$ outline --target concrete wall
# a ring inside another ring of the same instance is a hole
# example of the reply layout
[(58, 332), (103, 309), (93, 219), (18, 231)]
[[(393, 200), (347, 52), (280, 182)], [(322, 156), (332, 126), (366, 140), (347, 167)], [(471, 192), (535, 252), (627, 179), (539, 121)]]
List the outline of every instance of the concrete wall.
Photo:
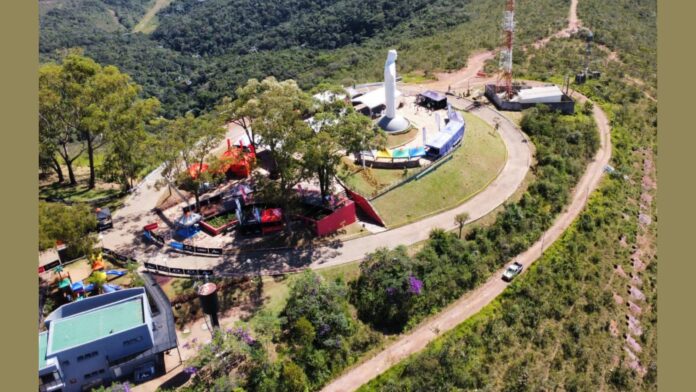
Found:
[[(520, 111), (538, 105), (535, 103), (526, 103), (503, 101), (495, 92), (495, 85), (486, 85), (485, 91), (485, 95), (499, 110), (512, 111)], [(541, 103), (548, 106), (553, 110), (557, 110), (564, 114), (573, 114), (575, 103), (571, 98), (566, 95), (564, 95), (561, 102)]]
[(355, 203), (352, 201), (347, 201), (345, 205), (324, 218), (316, 222), (316, 231), (318, 236), (330, 234), (345, 226), (353, 223), (357, 220), (355, 207)]

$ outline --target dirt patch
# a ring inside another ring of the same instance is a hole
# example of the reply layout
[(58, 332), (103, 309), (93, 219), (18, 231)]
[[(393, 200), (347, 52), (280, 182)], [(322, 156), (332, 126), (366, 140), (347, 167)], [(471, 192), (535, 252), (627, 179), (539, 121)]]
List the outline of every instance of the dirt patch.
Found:
[(621, 265), (615, 265), (615, 272), (620, 276), (624, 278), (627, 278), (628, 276), (624, 270), (623, 269)]
[(641, 260), (641, 252), (640, 250), (636, 250), (631, 257), (632, 262), (634, 271), (637, 272), (641, 272), (645, 270), (646, 266)]
[(641, 307), (630, 301), (626, 301), (628, 302), (626, 303), (628, 308), (632, 313), (636, 315), (640, 315), (642, 312), (642, 311)]
[(618, 323), (614, 320), (610, 320), (609, 327), (609, 331), (612, 336), (617, 337), (619, 336), (618, 325)]
[(638, 275), (639, 274), (631, 273), (631, 283), (636, 286), (642, 286), (642, 281)]
[(627, 240), (625, 235), (622, 235), (619, 241), (620, 245), (625, 248), (629, 246), (628, 245)]
[(625, 336), (626, 341), (629, 346), (634, 352), (639, 353), (642, 351), (642, 347), (640, 345), (632, 336), (628, 335)]
[(642, 328), (639, 321), (633, 317), (629, 315), (626, 315), (627, 319), (626, 323), (629, 330), (634, 336), (638, 336), (642, 335)]
[(615, 302), (615, 303), (620, 305), (623, 304), (624, 300), (623, 299), (619, 294), (615, 293), (613, 293), (613, 298)]
[(645, 300), (645, 296), (641, 290), (634, 286), (630, 285), (629, 284), (628, 292), (631, 297), (635, 299), (640, 301), (644, 301)]

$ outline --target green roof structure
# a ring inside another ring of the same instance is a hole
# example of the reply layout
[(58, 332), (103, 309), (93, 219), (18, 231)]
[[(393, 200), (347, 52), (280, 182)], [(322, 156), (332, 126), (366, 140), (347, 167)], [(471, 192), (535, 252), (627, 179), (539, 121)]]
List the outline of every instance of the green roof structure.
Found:
[(43, 332), (38, 335), (39, 339), (39, 364), (38, 369), (42, 369), (46, 367), (46, 356), (48, 341), (48, 332)]
[(137, 297), (113, 305), (107, 306), (66, 318), (57, 320), (51, 327), (51, 337), (50, 352), (54, 353), (72, 347), (78, 346), (100, 338), (136, 327), (145, 323), (144, 316), (142, 297)]

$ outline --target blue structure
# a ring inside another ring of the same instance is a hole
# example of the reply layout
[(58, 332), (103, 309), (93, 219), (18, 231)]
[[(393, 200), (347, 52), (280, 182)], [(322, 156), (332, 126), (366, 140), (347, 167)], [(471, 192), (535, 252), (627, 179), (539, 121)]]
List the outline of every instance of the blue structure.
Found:
[(53, 391), (70, 392), (87, 390), (119, 380), (143, 381), (164, 371), (164, 352), (177, 347), (174, 320), (170, 304), (162, 290), (145, 274), (145, 287), (126, 289), (88, 298), (61, 306), (47, 317), (45, 323), (47, 330), (39, 334), (39, 391), (49, 392)]
[(451, 119), (449, 121), (441, 131), (432, 135), (426, 143), (426, 153), (428, 157), (435, 159), (446, 155), (453, 150), (455, 146), (461, 142), (464, 136), (466, 125), (464, 121), (458, 121)]

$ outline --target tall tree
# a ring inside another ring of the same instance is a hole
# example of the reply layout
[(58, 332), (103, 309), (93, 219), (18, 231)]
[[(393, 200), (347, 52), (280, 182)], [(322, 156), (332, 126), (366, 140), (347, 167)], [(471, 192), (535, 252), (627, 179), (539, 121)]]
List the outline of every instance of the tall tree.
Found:
[(282, 207), (287, 208), (290, 202), (292, 189), (303, 177), (303, 168), (299, 158), (305, 147), (305, 142), (311, 135), (311, 130), (308, 124), (303, 120), (303, 116), (310, 110), (312, 101), (310, 96), (302, 91), (293, 80), (278, 82), (273, 76), (262, 80), (263, 91), (258, 98), (258, 107), (261, 113), (259, 117), (253, 119), (251, 126), (255, 131), (261, 142), (269, 151), (273, 166), (272, 171), (273, 177), (278, 177), (278, 183), (266, 182), (266, 184), (276, 187), (278, 194), (282, 195), (280, 202)]
[(467, 220), (469, 220), (470, 216), (468, 212), (462, 212), (464, 213), (457, 214), (455, 217), (455, 222), (458, 224), (459, 228), (459, 238), (461, 238), (463, 228)]
[(62, 66), (50, 63), (41, 67), (39, 71), (39, 124), (40, 140), (43, 144), (42, 152), (51, 151), (55, 146), (55, 151), (61, 156), (67, 168), (70, 186), (77, 184), (72, 164), (84, 151), (84, 147), (74, 151), (73, 144), (79, 141), (83, 115), (82, 109), (78, 103), (80, 92), (79, 83), (86, 78), (85, 73), (89, 74), (91, 72), (88, 68), (81, 73), (76, 71), (69, 75), (64, 74)]
[(148, 152), (148, 146), (152, 143), (151, 137), (146, 130), (146, 121), (151, 118), (159, 109), (160, 104), (155, 98), (143, 100), (138, 100), (125, 110), (111, 119), (109, 125), (109, 130), (107, 134), (108, 144), (103, 168), (103, 172), (121, 184), (124, 190), (132, 188), (135, 180), (140, 172), (153, 158)]
[[(71, 185), (76, 185), (72, 164), (76, 158), (86, 151), (88, 155), (90, 172), (88, 186), (91, 190), (96, 184), (95, 152), (107, 142), (110, 135), (119, 135), (125, 130), (129, 130), (150, 116), (153, 112), (142, 108), (156, 109), (155, 101), (144, 103), (138, 98), (141, 88), (134, 83), (128, 75), (122, 73), (114, 66), (103, 67), (91, 59), (82, 55), (80, 51), (70, 51), (62, 60), (61, 64), (50, 63), (40, 67), (39, 75), (40, 129), (43, 134), (41, 140), (52, 141), (66, 164)], [(75, 153), (71, 152), (70, 145), (76, 142), (81, 142), (83, 146)]]
[(254, 120), (259, 118), (262, 114), (259, 105), (259, 98), (261, 94), (269, 88), (272, 84), (268, 83), (262, 83), (255, 79), (249, 79), (245, 85), (239, 87), (235, 92), (236, 97), (234, 100), (228, 97), (224, 97), (221, 104), (217, 108), (217, 110), (226, 122), (230, 122), (243, 128), (251, 144), (256, 145), (254, 131), (251, 125)]
[(61, 241), (67, 246), (67, 250), (69, 257), (76, 257), (84, 255), (88, 255), (92, 252), (97, 240), (94, 231), (97, 225), (96, 216), (88, 205), (78, 204), (70, 206), (59, 203), (55, 203), (39, 202), (39, 250), (43, 250), (51, 248), (55, 246), (57, 241)]
[(169, 184), (184, 188), (194, 194), (197, 210), (200, 206), (200, 196), (203, 184), (213, 180), (218, 173), (219, 163), (213, 163), (208, 170), (203, 170), (204, 163), (214, 149), (219, 146), (225, 135), (225, 130), (219, 116), (205, 115), (197, 117), (190, 113), (172, 121), (165, 121), (163, 125), (164, 130), (157, 140), (156, 156), (165, 163), (163, 168), (162, 175)]
[(322, 93), (322, 98), (314, 101), (313, 109), (315, 113), (311, 126), (314, 132), (307, 142), (303, 155), (303, 164), (307, 176), (317, 178), (323, 200), (331, 191), (331, 186), (341, 159), (347, 152), (357, 153), (365, 149), (383, 147), (385, 140), (382, 131), (375, 128), (369, 118), (357, 112), (340, 97), (345, 94), (341, 87), (323, 84), (313, 91)]

